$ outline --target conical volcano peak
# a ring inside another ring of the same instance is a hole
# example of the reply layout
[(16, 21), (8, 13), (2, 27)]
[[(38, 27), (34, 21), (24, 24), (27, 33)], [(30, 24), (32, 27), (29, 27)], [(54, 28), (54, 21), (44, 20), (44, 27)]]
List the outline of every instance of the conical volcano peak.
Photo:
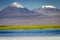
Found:
[(23, 8), (25, 7), (20, 4), (21, 3), (16, 2), (13, 2), (11, 5), (11, 6), (19, 8)]

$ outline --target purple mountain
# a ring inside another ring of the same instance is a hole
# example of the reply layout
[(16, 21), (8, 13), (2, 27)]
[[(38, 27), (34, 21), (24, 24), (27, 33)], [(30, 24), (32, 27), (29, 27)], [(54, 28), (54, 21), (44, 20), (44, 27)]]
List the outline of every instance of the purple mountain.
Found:
[(26, 8), (20, 4), (16, 2), (13, 3), (6, 8), (0, 12), (0, 18), (4, 17), (2, 18), (9, 17), (13, 17), (11, 18), (16, 17), (31, 17), (38, 16), (42, 16), (44, 14), (39, 14), (30, 10)]
[(38, 13), (41, 14), (42, 12), (43, 15), (50, 16), (60, 16), (60, 9), (56, 8), (52, 8), (45, 7), (41, 8), (33, 9), (33, 11)]

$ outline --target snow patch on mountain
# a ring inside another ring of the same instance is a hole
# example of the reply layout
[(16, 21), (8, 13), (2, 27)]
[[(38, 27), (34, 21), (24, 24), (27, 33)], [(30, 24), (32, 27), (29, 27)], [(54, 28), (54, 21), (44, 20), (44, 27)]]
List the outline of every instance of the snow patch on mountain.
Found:
[(24, 6), (23, 6), (17, 2), (13, 2), (11, 5), (11, 6), (19, 8), (24, 8)]
[(57, 8), (55, 6), (51, 5), (43, 5), (42, 8)]

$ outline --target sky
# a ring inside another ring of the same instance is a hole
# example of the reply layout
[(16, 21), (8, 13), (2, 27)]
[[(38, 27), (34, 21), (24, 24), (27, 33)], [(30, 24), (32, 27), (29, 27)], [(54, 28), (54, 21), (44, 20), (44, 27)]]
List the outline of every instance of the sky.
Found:
[(12, 3), (14, 2), (18, 2), (24, 6), (25, 7), (31, 10), (33, 9), (40, 8), (44, 5), (52, 5), (60, 9), (60, 0), (0, 0), (0, 11), (7, 7), (8, 6)]

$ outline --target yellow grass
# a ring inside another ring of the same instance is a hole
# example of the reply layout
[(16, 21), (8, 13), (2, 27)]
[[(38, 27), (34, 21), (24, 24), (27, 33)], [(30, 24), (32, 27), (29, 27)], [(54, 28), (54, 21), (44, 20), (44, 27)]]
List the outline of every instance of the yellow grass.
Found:
[(23, 30), (21, 29), (25, 30), (29, 30), (40, 29), (60, 29), (60, 25), (1, 25), (0, 28), (0, 30)]

